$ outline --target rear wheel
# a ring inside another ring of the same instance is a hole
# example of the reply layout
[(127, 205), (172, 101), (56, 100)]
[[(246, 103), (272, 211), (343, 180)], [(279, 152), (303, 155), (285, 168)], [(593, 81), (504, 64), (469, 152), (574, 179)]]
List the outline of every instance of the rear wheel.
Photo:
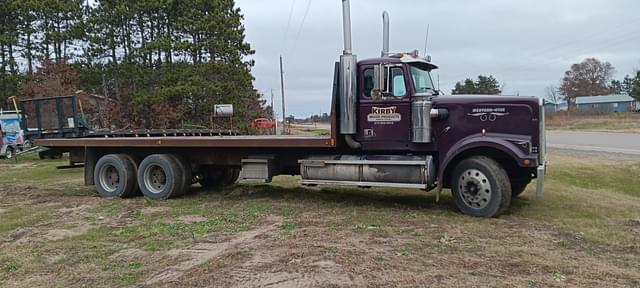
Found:
[(199, 183), (205, 188), (213, 188), (227, 186), (232, 185), (236, 182), (239, 177), (240, 169), (236, 168), (205, 168), (201, 170), (201, 177)]
[(38, 153), (39, 159), (43, 160), (46, 159), (58, 159), (62, 158), (63, 154), (62, 152), (47, 150), (46, 151), (42, 151)]
[(155, 154), (147, 157), (141, 163), (137, 173), (139, 186), (142, 193), (147, 197), (158, 200), (163, 200), (183, 194), (186, 188), (185, 179), (185, 171), (177, 158), (174, 156), (163, 154)]
[(184, 185), (182, 189), (182, 194), (187, 194), (189, 191), (192, 185), (193, 181), (193, 176), (190, 163), (183, 157), (178, 155), (170, 155), (168, 156), (173, 157), (180, 167), (180, 169), (183, 173), (183, 181)]
[(50, 153), (49, 151), (50, 158), (53, 159), (61, 159), (63, 157), (63, 153), (58, 151), (51, 151)]
[(474, 156), (462, 161), (454, 168), (451, 179), (451, 184), (453, 196), (456, 206), (464, 213), (472, 216), (481, 217), (494, 217), (499, 215), (507, 209), (510, 204), (511, 198), (511, 187), (508, 176), (506, 172), (499, 163), (490, 158), (482, 156)]
[(223, 185), (228, 186), (232, 185), (236, 183), (239, 177), (240, 171), (240, 169), (236, 168), (227, 168), (225, 172), (226, 172), (226, 174), (224, 180)]
[(224, 170), (220, 169), (208, 168), (201, 169), (201, 170), (199, 182), (202, 187), (207, 188), (213, 188), (217, 187), (222, 186), (222, 179), (224, 175)]
[(48, 159), (49, 157), (48, 153), (45, 151), (40, 151), (42, 152), (38, 152), (39, 159), (42, 160)]
[(109, 198), (118, 197), (131, 197), (137, 195), (136, 174), (136, 169), (135, 165), (128, 156), (119, 154), (112, 154), (101, 157), (97, 163), (94, 172), (94, 181), (97, 191), (100, 196)]

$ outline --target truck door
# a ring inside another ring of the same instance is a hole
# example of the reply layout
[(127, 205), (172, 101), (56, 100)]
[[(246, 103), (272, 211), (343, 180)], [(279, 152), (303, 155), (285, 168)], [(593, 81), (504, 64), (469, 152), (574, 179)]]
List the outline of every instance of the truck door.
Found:
[[(399, 145), (403, 147), (410, 139), (410, 117), (411, 108), (409, 87), (405, 71), (401, 64), (389, 64), (387, 65), (378, 65), (377, 69), (372, 65), (361, 67), (359, 72), (359, 103), (358, 140), (364, 144), (374, 142), (381, 143), (386, 142), (390, 149)], [(376, 85), (376, 76), (382, 84)]]

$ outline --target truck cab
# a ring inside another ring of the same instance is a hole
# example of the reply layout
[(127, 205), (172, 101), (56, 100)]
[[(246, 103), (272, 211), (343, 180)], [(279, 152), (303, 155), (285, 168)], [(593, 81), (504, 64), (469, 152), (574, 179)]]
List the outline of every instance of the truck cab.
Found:
[(343, 0), (344, 50), (336, 70), (337, 88), (339, 133), (349, 154), (323, 160), (301, 161), (302, 183), (316, 184), (325, 183), (365, 186), (402, 187), (421, 187), (425, 190), (451, 188), (456, 205), (464, 213), (476, 216), (489, 217), (501, 214), (510, 204), (511, 198), (519, 196), (533, 179), (537, 179), (536, 196), (542, 195), (545, 170), (544, 110), (541, 99), (534, 97), (515, 97), (484, 95), (465, 95), (443, 96), (435, 89), (430, 73), (439, 67), (431, 63), (430, 57), (422, 58), (417, 52), (389, 54), (389, 16), (383, 12), (383, 46), (381, 57), (359, 61), (352, 51), (349, 0)]
[(339, 107), (339, 128), (347, 154), (325, 159), (311, 158), (312, 161), (302, 161), (302, 183), (392, 187), (420, 188), (425, 190), (451, 188), (457, 206), (466, 214), (485, 217), (500, 215), (510, 204), (511, 198), (519, 196), (533, 179), (537, 179), (536, 196), (542, 195), (545, 169), (544, 109), (539, 98), (484, 95), (441, 95), (434, 86), (430, 73), (438, 67), (415, 52), (390, 54), (383, 50), (382, 57), (354, 62), (355, 55), (343, 55), (337, 70)]

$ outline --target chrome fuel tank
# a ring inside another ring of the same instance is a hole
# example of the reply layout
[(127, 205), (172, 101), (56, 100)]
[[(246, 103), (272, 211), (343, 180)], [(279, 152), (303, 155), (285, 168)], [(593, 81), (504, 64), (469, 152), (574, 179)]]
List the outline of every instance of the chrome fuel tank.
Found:
[(412, 103), (412, 142), (417, 143), (431, 143), (431, 117), (430, 115), (432, 106), (432, 102), (427, 100), (418, 100), (413, 102)]
[(385, 186), (380, 184), (388, 184), (388, 186), (399, 186), (394, 184), (403, 184), (410, 188), (430, 189), (434, 184), (436, 174), (432, 156), (375, 155), (356, 156), (350, 155), (339, 155), (335, 156), (321, 156), (304, 159), (299, 161), (303, 183), (310, 180), (309, 184), (322, 184), (320, 183), (310, 183), (316, 181), (343, 182), (342, 184), (349, 182), (359, 186)]

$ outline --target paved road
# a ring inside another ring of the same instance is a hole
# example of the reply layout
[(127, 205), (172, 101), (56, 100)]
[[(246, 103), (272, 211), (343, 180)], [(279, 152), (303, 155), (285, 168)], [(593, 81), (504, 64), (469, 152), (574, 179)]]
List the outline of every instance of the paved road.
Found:
[(549, 148), (565, 149), (572, 150), (590, 152), (599, 152), (624, 154), (640, 156), (640, 134), (626, 133), (585, 132), (553, 131), (547, 131), (547, 143)]

